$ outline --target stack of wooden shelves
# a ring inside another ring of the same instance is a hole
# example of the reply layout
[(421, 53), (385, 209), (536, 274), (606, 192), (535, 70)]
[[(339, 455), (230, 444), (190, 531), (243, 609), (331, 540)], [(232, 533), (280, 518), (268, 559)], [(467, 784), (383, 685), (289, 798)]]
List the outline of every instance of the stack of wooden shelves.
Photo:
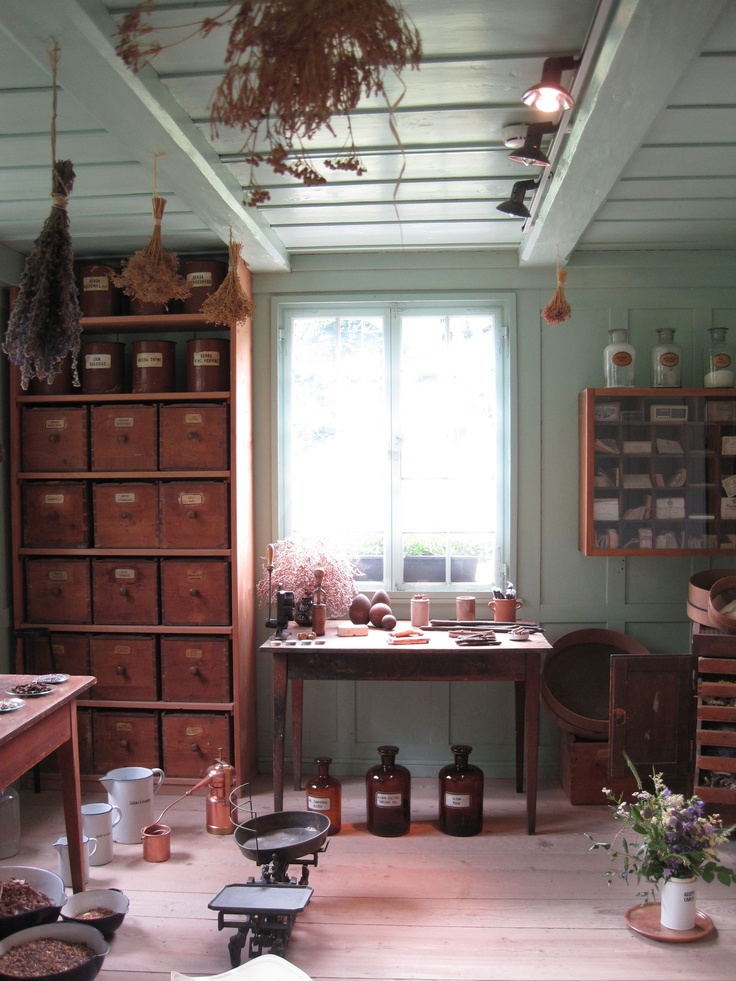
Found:
[(695, 622), (693, 626), (692, 651), (696, 658), (697, 696), (697, 714), (694, 791), (703, 800), (714, 805), (736, 807), (736, 635), (723, 633)]

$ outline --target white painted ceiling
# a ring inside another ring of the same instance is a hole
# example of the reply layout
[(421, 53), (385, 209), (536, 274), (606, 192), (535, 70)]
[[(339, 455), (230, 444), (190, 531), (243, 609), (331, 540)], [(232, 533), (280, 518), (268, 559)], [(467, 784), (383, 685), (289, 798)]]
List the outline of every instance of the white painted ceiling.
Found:
[[(326, 185), (309, 188), (261, 169), (257, 176), (272, 198), (256, 210), (242, 204), (249, 171), (241, 159), (238, 132), (211, 132), (207, 105), (221, 75), (226, 36), (222, 31), (168, 48), (137, 76), (115, 54), (117, 22), (134, 5), (123, 0), (0, 0), (0, 248), (4, 255), (27, 255), (49, 211), (52, 87), (48, 51), (55, 39), (60, 46), (56, 156), (73, 160), (77, 178), (68, 209), (76, 258), (125, 258), (144, 246), (152, 231), (151, 194), (154, 189), (168, 200), (163, 223), (164, 245), (183, 254), (223, 254), (231, 230), (253, 272), (288, 270), (292, 255), (303, 253), (414, 249), (515, 251), (521, 264), (552, 265), (579, 250), (735, 250), (736, 246), (736, 3), (721, 0), (402, 0), (421, 35), (424, 53), (421, 69), (403, 73), (406, 92), (396, 115), (406, 168), (397, 189), (403, 159), (390, 130), (387, 108), (374, 100), (362, 102), (352, 118), (355, 138), (368, 172), (363, 177), (333, 174)], [(551, 55), (581, 57), (578, 74), (565, 76), (577, 101), (543, 145), (553, 164), (548, 169), (510, 162), (500, 134), (504, 124), (543, 119), (522, 105), (520, 93), (539, 80), (544, 59)], [(225, 5), (206, 1), (155, 0), (155, 24), (193, 23)], [(526, 199), (533, 216), (524, 222), (496, 211), (517, 180), (539, 178), (540, 188)], [(336, 121), (335, 134), (323, 133), (310, 148), (318, 162), (340, 149), (342, 121)]]

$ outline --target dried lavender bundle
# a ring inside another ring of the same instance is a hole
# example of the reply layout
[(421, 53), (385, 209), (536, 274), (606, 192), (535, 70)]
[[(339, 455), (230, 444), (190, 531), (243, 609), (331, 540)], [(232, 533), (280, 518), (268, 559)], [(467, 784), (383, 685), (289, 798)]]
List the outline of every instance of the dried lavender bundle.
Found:
[(31, 378), (47, 378), (50, 383), (59, 371), (65, 358), (70, 354), (74, 386), (80, 385), (77, 369), (77, 361), (81, 340), (81, 311), (74, 271), (74, 260), (67, 209), (68, 198), (72, 191), (75, 175), (72, 162), (68, 160), (54, 162), (52, 174), (52, 209), (31, 252), (27, 257), (16, 300), (9, 320), (3, 347), (11, 362), (21, 367), (21, 388), (27, 389)]
[(207, 297), (201, 306), (201, 311), (207, 318), (210, 323), (223, 325), (232, 328), (252, 314), (255, 308), (253, 302), (241, 286), (237, 273), (237, 265), (242, 247), (241, 243), (231, 241), (229, 245), (229, 255), (228, 272), (224, 280), (216, 292)]
[(167, 199), (159, 197), (154, 194), (152, 198), (154, 229), (147, 245), (127, 261), (123, 261), (121, 273), (112, 277), (113, 284), (123, 289), (125, 294), (142, 302), (166, 303), (172, 299), (185, 299), (191, 293), (191, 287), (187, 280), (178, 273), (179, 263), (177, 254), (164, 248), (162, 239), (161, 226)]
[(564, 290), (564, 286), (567, 276), (567, 269), (557, 267), (557, 287), (550, 301), (542, 312), (542, 316), (548, 324), (553, 325), (561, 324), (571, 316), (571, 307), (565, 296)]

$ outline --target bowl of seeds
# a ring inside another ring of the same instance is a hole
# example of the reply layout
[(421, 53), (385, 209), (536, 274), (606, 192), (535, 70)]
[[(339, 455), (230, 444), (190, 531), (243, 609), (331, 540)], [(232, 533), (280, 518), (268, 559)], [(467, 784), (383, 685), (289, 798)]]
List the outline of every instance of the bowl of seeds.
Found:
[(122, 924), (129, 907), (129, 900), (122, 891), (114, 888), (87, 890), (70, 896), (61, 913), (61, 920), (91, 925), (100, 931), (108, 940)]
[(44, 924), (14, 933), (0, 942), (0, 981), (23, 978), (27, 981), (92, 981), (101, 970), (105, 957), (109, 952), (109, 944), (100, 932), (92, 926), (74, 923), (57, 922)]
[(67, 899), (63, 881), (57, 874), (40, 868), (16, 866), (0, 866), (0, 940), (20, 930), (57, 920), (61, 909)]

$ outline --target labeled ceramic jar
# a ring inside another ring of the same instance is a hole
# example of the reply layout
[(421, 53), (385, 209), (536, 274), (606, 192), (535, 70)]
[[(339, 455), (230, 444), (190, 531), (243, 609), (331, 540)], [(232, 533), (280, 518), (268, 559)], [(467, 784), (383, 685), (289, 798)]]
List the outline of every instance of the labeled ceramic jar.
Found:
[(704, 353), (704, 388), (729, 388), (734, 386), (734, 363), (732, 350), (727, 340), (728, 328), (709, 328), (710, 342)]
[(657, 343), (653, 346), (651, 354), (652, 362), (652, 387), (659, 388), (674, 388), (681, 387), (681, 347), (674, 342), (675, 329), (671, 328), (661, 328), (656, 330), (657, 336)]
[(630, 387), (634, 386), (635, 349), (628, 343), (628, 329), (610, 329), (609, 334), (610, 340), (604, 351), (604, 360), (606, 387)]

